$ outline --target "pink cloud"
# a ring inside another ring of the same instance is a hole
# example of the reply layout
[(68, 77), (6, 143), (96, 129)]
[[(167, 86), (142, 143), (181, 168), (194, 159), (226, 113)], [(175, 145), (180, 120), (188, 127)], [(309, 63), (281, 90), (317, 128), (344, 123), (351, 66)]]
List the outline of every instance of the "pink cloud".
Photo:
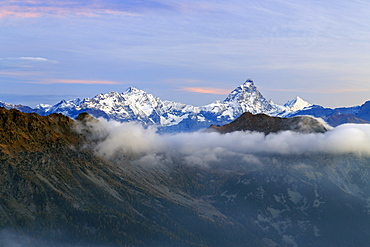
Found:
[(82, 80), (64, 79), (48, 79), (50, 80), (31, 81), (24, 81), (24, 83), (39, 84), (103, 84), (110, 85), (121, 84), (119, 83), (114, 81), (98, 80)]
[(211, 94), (220, 94), (222, 95), (229, 94), (231, 90), (225, 89), (214, 88), (202, 87), (185, 87), (178, 90), (181, 91), (192, 92), (196, 93)]
[(41, 13), (25, 11), (18, 11), (13, 8), (11, 9), (7, 9), (1, 8), (0, 11), (0, 18), (10, 17), (10, 16), (14, 17), (23, 18), (34, 18), (39, 17), (42, 15)]
[[(90, 4), (84, 6), (73, 3), (67, 2), (60, 3), (51, 1), (48, 6), (42, 6), (42, 2), (36, 1), (7, 1), (0, 4), (0, 18), (10, 17), (25, 18), (35, 18), (44, 16), (48, 15), (61, 16), (59, 17), (68, 16), (85, 16), (92, 17), (104, 15), (121, 15), (138, 16), (138, 14), (132, 13), (125, 11), (113, 9), (106, 8), (103, 6)], [(28, 6), (20, 5), (16, 5), (21, 3)]]

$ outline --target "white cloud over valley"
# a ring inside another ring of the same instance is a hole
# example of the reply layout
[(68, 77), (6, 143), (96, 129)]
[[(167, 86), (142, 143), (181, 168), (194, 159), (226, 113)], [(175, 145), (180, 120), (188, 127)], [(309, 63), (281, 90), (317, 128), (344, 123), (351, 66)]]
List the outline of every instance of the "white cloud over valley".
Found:
[(145, 164), (156, 164), (172, 162), (176, 160), (191, 165), (197, 165), (207, 167), (213, 164), (219, 164), (235, 160), (241, 163), (257, 165), (261, 163), (259, 159), (264, 156), (279, 155), (310, 155), (331, 154), (335, 155), (348, 154), (370, 156), (370, 125), (354, 124), (344, 124), (325, 133), (305, 134), (288, 131), (266, 135), (255, 132), (236, 132), (224, 134), (213, 132), (201, 131), (190, 133), (164, 134), (158, 134), (153, 127), (145, 128), (136, 123), (121, 123), (100, 119), (100, 121), (90, 123), (90, 138), (95, 141), (94, 149), (97, 155), (108, 158), (113, 158), (121, 155), (125, 156), (136, 157), (138, 162)]

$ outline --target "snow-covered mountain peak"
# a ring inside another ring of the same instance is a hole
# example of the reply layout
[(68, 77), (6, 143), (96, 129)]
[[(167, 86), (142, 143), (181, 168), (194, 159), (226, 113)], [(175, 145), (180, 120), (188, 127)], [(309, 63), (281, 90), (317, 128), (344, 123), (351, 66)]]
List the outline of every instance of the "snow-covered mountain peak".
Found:
[(252, 78), (248, 78), (244, 83), (245, 84), (240, 85), (248, 88), (254, 86), (255, 86), (254, 83), (253, 79)]
[(123, 94), (127, 94), (131, 95), (136, 94), (146, 94), (146, 92), (137, 88), (133, 86), (129, 87)]
[(236, 92), (240, 92), (238, 93), (245, 92), (251, 92), (258, 91), (258, 90), (254, 83), (253, 79), (249, 78), (245, 81), (245, 82), (232, 91), (233, 94), (234, 90)]
[(44, 104), (40, 103), (42, 104), (38, 104), (35, 109), (39, 109), (45, 111), (47, 111), (53, 106), (49, 104)]
[(303, 108), (311, 106), (313, 105), (309, 103), (298, 96), (295, 99), (291, 100), (284, 104), (284, 107), (286, 107), (288, 111), (295, 111), (305, 109)]
[(224, 101), (224, 103), (231, 102), (237, 102), (250, 101), (251, 99), (251, 97), (256, 96), (259, 98), (263, 97), (258, 90), (254, 83), (252, 79), (247, 79), (243, 84), (239, 86), (231, 92), (228, 96)]
[(255, 114), (261, 113), (270, 114), (275, 114), (280, 111), (282, 107), (277, 105), (271, 101), (266, 100), (263, 95), (259, 92), (252, 79), (247, 79), (243, 84), (234, 89), (222, 103), (224, 106), (222, 107), (229, 110), (225, 111), (221, 114), (231, 120), (236, 118), (245, 112), (249, 112)]

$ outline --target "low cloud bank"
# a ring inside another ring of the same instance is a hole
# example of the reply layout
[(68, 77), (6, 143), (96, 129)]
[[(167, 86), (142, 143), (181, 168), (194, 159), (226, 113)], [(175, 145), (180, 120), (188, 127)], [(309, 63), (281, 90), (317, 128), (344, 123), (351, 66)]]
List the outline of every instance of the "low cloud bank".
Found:
[(121, 123), (100, 119), (99, 121), (89, 122), (89, 137), (95, 141), (94, 149), (98, 155), (108, 158), (121, 154), (136, 156), (138, 160), (155, 163), (168, 162), (175, 158), (184, 160), (191, 165), (206, 165), (213, 162), (221, 162), (231, 158), (258, 164), (258, 157), (262, 155), (299, 155), (322, 154), (350, 154), (370, 156), (370, 125), (362, 124), (344, 124), (325, 133), (304, 134), (288, 131), (266, 135), (255, 132), (236, 132), (224, 134), (202, 131), (190, 133), (166, 134), (158, 134), (153, 127), (145, 128), (136, 123)]

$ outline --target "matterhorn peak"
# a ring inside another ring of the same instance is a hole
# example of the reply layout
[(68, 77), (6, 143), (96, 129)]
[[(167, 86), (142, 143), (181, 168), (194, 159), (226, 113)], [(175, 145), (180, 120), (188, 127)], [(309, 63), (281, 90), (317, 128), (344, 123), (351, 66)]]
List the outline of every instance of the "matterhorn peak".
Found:
[(234, 119), (240, 115), (245, 112), (250, 112), (254, 114), (261, 113), (269, 114), (273, 114), (278, 111), (279, 111), (280, 107), (271, 101), (267, 101), (259, 91), (255, 85), (252, 79), (249, 78), (241, 85), (234, 89), (222, 103), (233, 109), (232, 118)]
[(237, 88), (237, 89), (239, 88), (244, 91), (256, 91), (256, 90), (258, 91), (256, 86), (255, 86), (254, 82), (252, 78), (248, 78), (244, 83)]
[(254, 83), (253, 79), (249, 78), (244, 82), (244, 83), (235, 89), (235, 90), (244, 91), (258, 91), (257, 88)]
[(248, 78), (244, 83), (243, 85), (247, 86), (254, 85), (254, 82), (252, 78)]
[(243, 84), (239, 86), (231, 92), (228, 96), (224, 101), (225, 104), (225, 102), (236, 101), (240, 101), (238, 102), (244, 101), (249, 99), (255, 95), (259, 95), (256, 97), (263, 98), (263, 97), (260, 93), (257, 88), (254, 84), (253, 80), (250, 78), (248, 78)]

